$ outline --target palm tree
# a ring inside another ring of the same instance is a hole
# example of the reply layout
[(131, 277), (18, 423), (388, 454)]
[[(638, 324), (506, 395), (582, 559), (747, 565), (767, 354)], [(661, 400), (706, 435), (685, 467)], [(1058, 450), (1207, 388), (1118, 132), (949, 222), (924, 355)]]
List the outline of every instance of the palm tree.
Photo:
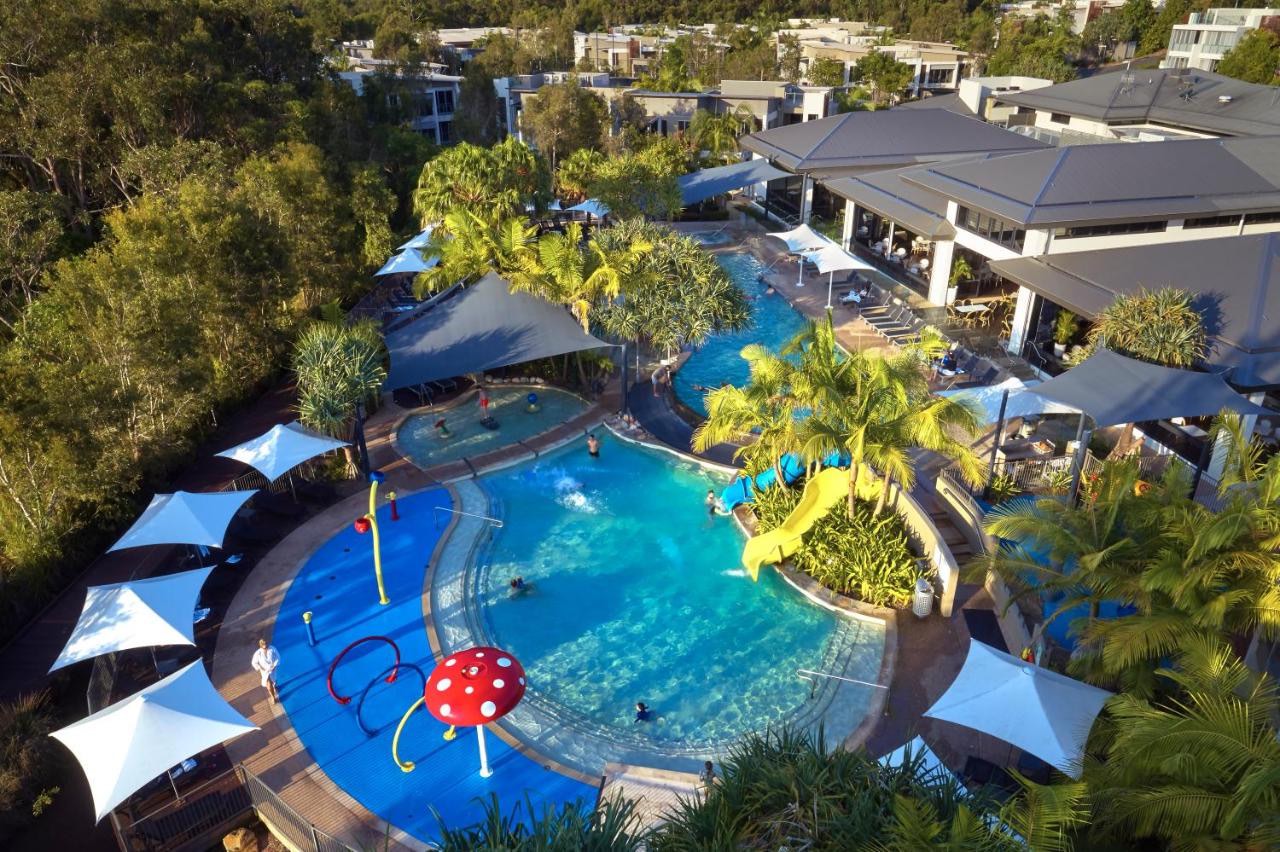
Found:
[(423, 250), (423, 257), (437, 256), (440, 260), (436, 266), (419, 274), (414, 281), (414, 291), (418, 298), (479, 277), (492, 269), (511, 282), (514, 288), (522, 287), (539, 274), (535, 247), (536, 227), (528, 225), (523, 218), (460, 208), (449, 212), (433, 232), (431, 240)]
[(487, 148), (463, 143), (447, 149), (425, 164), (413, 195), (414, 208), (423, 226), (444, 220), (449, 213), (457, 209), (481, 210), (494, 216), (515, 215), (523, 213), (523, 205), (546, 192), (548, 181), (546, 167), (539, 155), (514, 137)]
[(591, 187), (601, 166), (607, 161), (605, 155), (592, 148), (580, 148), (561, 161), (557, 170), (556, 179), (557, 189), (561, 196), (567, 200), (576, 201), (586, 198), (591, 194)]
[(738, 139), (753, 119), (752, 113), (741, 103), (734, 112), (718, 114), (702, 109), (695, 111), (687, 132), (699, 149), (706, 152), (711, 160), (730, 164), (738, 159)]
[[(300, 421), (310, 428), (340, 438), (349, 437), (360, 406), (376, 401), (386, 375), (384, 346), (376, 327), (370, 320), (351, 325), (317, 322), (303, 331), (295, 346), (292, 365), (296, 380), (298, 398), (297, 409)], [(350, 446), (345, 451), (349, 469), (354, 473), (359, 468)]]
[(565, 304), (579, 321), (584, 331), (589, 331), (592, 310), (599, 303), (617, 298), (637, 272), (640, 259), (651, 247), (639, 241), (625, 246), (593, 239), (584, 243), (580, 223), (569, 223), (565, 233), (544, 234), (537, 244), (537, 272), (512, 280), (512, 289), (532, 291), (548, 300)]
[(1174, 696), (1158, 703), (1124, 692), (1109, 701), (1108, 713), (1098, 731), (1103, 760), (1086, 764), (1084, 777), (1094, 794), (1098, 831), (1122, 839), (1152, 838), (1168, 848), (1261, 850), (1280, 848), (1280, 742), (1272, 725), (1280, 709), (1275, 682), (1266, 675), (1255, 675), (1217, 638), (1205, 636), (1187, 644), (1178, 656), (1176, 668), (1158, 670), (1176, 689)]

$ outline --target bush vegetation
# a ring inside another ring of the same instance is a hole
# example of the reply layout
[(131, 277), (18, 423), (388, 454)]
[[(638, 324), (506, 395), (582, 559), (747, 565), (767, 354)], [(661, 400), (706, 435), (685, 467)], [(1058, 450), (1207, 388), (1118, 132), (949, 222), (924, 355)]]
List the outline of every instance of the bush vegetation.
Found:
[(46, 692), (26, 694), (10, 703), (0, 704), (0, 845), (20, 829), (50, 803), (59, 790), (53, 783), (63, 762), (58, 745), (49, 735), (55, 728), (55, 720)]

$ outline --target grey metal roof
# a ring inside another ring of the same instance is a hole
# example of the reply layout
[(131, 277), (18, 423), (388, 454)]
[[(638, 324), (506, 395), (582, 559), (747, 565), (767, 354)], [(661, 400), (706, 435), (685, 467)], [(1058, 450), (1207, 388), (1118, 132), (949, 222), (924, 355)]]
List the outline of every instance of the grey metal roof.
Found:
[(971, 156), (976, 153), (1000, 151), (1029, 151), (1047, 148), (1045, 144), (984, 122), (943, 109), (923, 110), (887, 110), (855, 112), (769, 129), (748, 135), (739, 141), (743, 149), (766, 157), (794, 173), (808, 173), (823, 177), (842, 177), (873, 169), (889, 168)]
[(1030, 227), (1207, 215), (1280, 209), (1280, 136), (1067, 146), (1007, 156), (980, 162), (938, 163), (914, 171), (907, 179), (967, 206)]
[(905, 102), (894, 107), (895, 110), (943, 109), (970, 117), (975, 117), (976, 113), (963, 101), (958, 92), (942, 95), (936, 95)]
[(1162, 366), (1132, 359), (1105, 349), (1100, 349), (1081, 364), (1054, 378), (1035, 386), (1031, 391), (1047, 399), (1074, 407), (1089, 414), (1098, 427), (1179, 417), (1212, 416), (1225, 408), (1243, 414), (1268, 414), (1269, 410), (1250, 402), (1232, 389), (1220, 375)]
[(1195, 69), (1159, 69), (1106, 73), (1030, 91), (993, 94), (994, 99), (1007, 104), (1086, 117), (1106, 122), (1140, 121), (1177, 126), (1222, 135), (1260, 135), (1280, 133), (1280, 91), (1276, 87), (1250, 83)]
[(823, 180), (822, 185), (831, 192), (895, 221), (914, 233), (933, 239), (950, 239), (955, 237), (955, 228), (946, 219), (947, 199), (903, 180), (902, 175), (915, 168), (884, 170), (855, 177)]
[(447, 296), (386, 337), (391, 366), (384, 387), (389, 390), (551, 356), (609, 345), (583, 331), (579, 323), (562, 307), (526, 293), (511, 293), (507, 282), (492, 271), (473, 284)]
[(787, 172), (776, 168), (763, 159), (754, 159), (747, 161), (700, 170), (677, 179), (684, 205), (688, 206), (718, 195), (753, 184), (792, 176)]
[(1212, 366), (1233, 369), (1228, 378), (1239, 387), (1280, 386), (1280, 234), (1260, 234), (991, 261), (991, 270), (1038, 293), (1084, 317), (1093, 318), (1120, 296), (1172, 286), (1192, 292), (1194, 305), (1203, 317), (1212, 347), (1207, 360)]

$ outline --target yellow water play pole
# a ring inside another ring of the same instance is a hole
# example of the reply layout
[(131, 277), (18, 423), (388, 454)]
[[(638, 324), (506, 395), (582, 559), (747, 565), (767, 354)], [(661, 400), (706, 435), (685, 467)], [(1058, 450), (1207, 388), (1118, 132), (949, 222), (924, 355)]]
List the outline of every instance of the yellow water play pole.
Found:
[(379, 471), (372, 471), (369, 475), (370, 486), (369, 499), (369, 512), (361, 518), (356, 520), (355, 529), (360, 533), (372, 531), (373, 557), (380, 604), (385, 606), (390, 602), (385, 590), (380, 554), (380, 543), (379, 528), (377, 520), (376, 505), (378, 485), (385, 480), (385, 475)]
[(398, 755), (398, 742), (405, 725), (415, 710), (424, 703), (425, 697), (419, 697), (409, 708), (400, 721), (393, 736), (392, 748), (393, 758), (399, 768), (406, 773), (412, 772), (415, 768), (415, 763), (411, 761), (401, 761)]

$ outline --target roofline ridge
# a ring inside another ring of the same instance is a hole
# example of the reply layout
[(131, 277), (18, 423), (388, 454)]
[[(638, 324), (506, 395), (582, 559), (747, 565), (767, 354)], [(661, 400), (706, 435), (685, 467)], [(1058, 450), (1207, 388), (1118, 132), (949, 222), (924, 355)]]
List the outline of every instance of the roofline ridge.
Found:
[(824, 144), (825, 144), (834, 133), (841, 128), (848, 119), (857, 113), (852, 112), (840, 114), (840, 121), (834, 122), (830, 130), (810, 148), (808, 153), (802, 156), (801, 159), (807, 159)]
[(1059, 155), (1053, 167), (1045, 178), (1040, 188), (1035, 197), (1030, 203), (1031, 208), (1038, 207), (1047, 190), (1062, 167), (1071, 150), (1071, 146), (1067, 146), (1059, 149)]

